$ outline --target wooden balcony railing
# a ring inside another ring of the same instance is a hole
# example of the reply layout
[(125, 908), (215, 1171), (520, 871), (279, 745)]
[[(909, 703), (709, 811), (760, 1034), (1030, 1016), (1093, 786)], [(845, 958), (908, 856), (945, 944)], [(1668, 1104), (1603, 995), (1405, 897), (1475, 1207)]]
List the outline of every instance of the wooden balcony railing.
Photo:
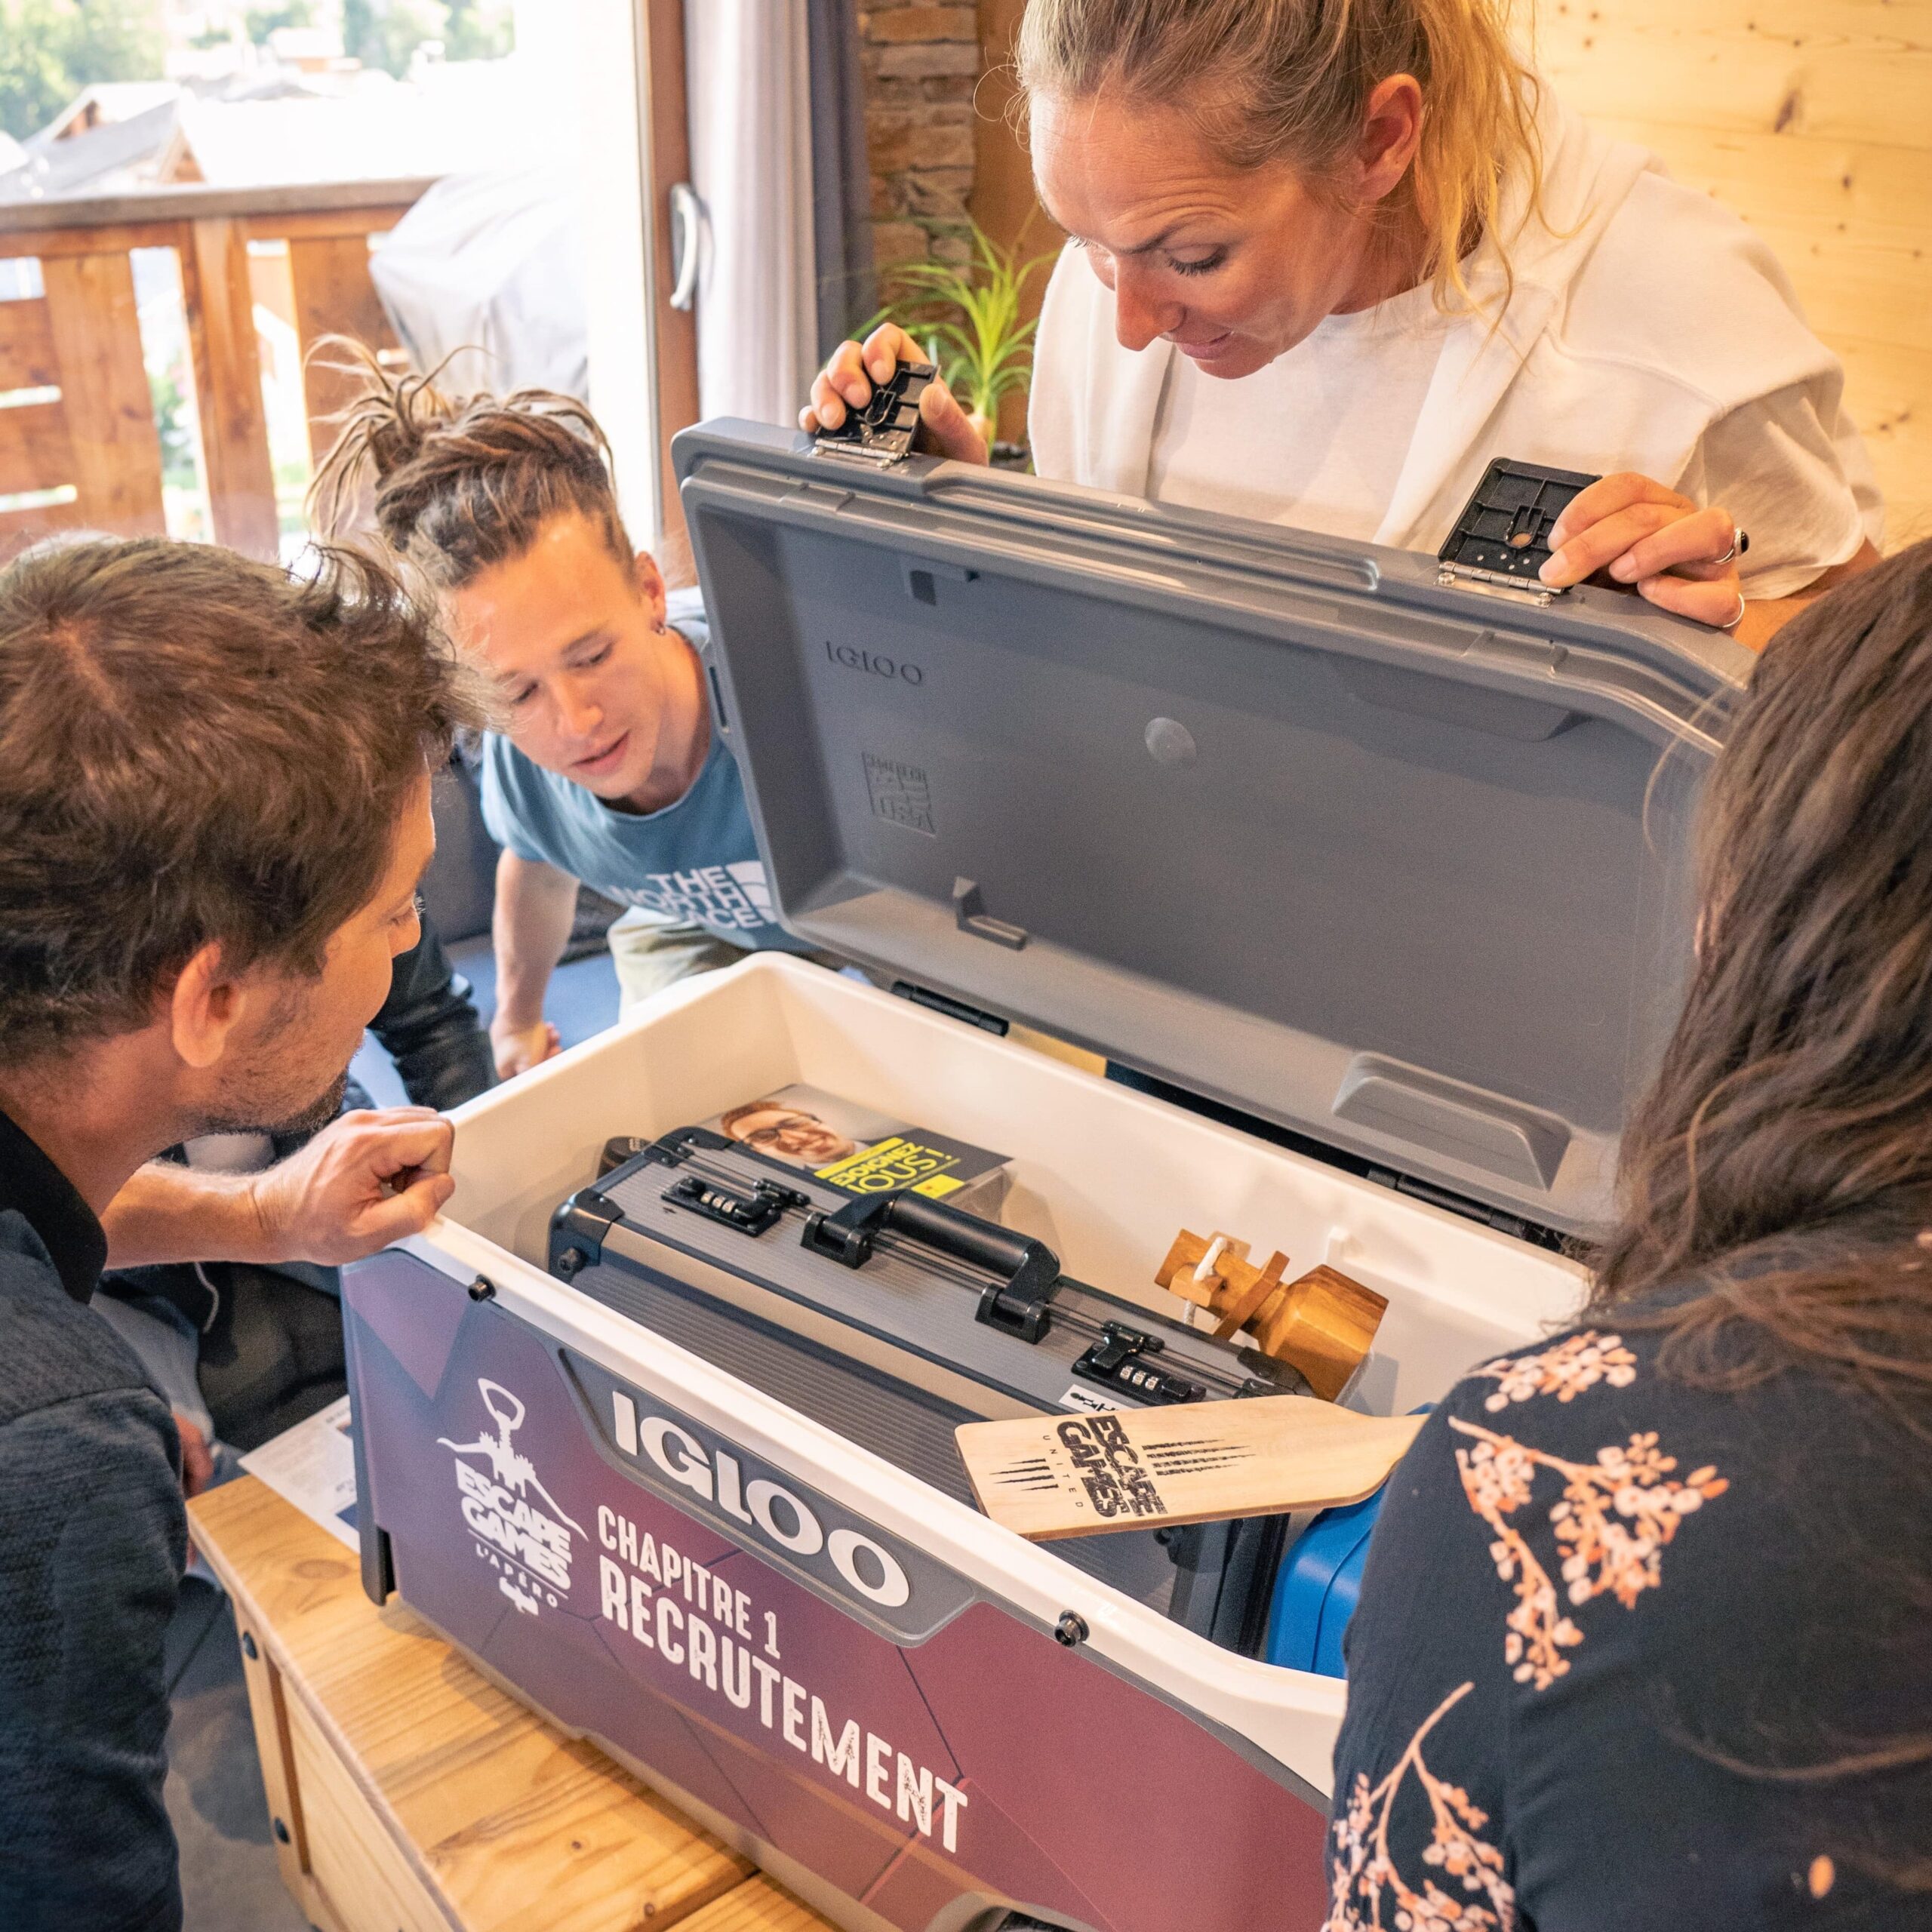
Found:
[[(431, 183), (412, 179), (239, 190), (192, 186), (115, 196), (0, 207), (0, 258), (37, 257), (44, 293), (39, 297), (0, 302), (0, 393), (57, 389), (58, 394), (0, 408), (0, 499), (73, 490), (72, 500), (0, 509), (0, 560), (51, 531), (83, 527), (132, 535), (165, 532), (162, 447), (143, 352), (130, 251), (167, 248), (178, 257), (212, 534), (217, 540), (265, 559), (278, 555), (279, 518), (258, 347), (250, 242), (286, 243), (295, 327), (303, 355), (319, 336), (339, 331), (384, 347), (394, 343), (368, 271), (369, 237), (390, 228)], [(328, 447), (340, 377), (305, 365), (303, 399), (314, 457)]]

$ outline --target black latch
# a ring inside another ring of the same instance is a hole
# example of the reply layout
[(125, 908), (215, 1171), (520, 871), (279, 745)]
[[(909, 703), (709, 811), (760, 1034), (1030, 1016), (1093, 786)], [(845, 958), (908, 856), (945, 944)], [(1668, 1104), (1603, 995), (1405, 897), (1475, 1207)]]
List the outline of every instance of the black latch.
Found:
[(789, 1208), (810, 1206), (809, 1198), (798, 1191), (762, 1180), (749, 1189), (706, 1180), (697, 1175), (688, 1175), (670, 1186), (663, 1196), (667, 1203), (693, 1211), (753, 1237), (762, 1235), (778, 1222)]
[(1150, 1365), (1146, 1358), (1165, 1350), (1164, 1340), (1111, 1321), (1104, 1325), (1102, 1340), (1087, 1349), (1074, 1363), (1072, 1372), (1076, 1377), (1134, 1397), (1149, 1404), (1175, 1404), (1201, 1401), (1207, 1392), (1202, 1386)]
[(1438, 554), (1445, 574), (1540, 589), (1540, 570), (1552, 554), (1549, 539), (1564, 510), (1581, 491), (1599, 479), (1593, 475), (1539, 466), (1498, 458), (1491, 462)]
[(838, 429), (818, 430), (814, 438), (814, 454), (866, 462), (884, 469), (909, 456), (920, 422), (920, 401), (924, 391), (939, 372), (932, 363), (898, 363), (891, 378), (875, 386), (869, 401), (860, 409), (848, 407)]

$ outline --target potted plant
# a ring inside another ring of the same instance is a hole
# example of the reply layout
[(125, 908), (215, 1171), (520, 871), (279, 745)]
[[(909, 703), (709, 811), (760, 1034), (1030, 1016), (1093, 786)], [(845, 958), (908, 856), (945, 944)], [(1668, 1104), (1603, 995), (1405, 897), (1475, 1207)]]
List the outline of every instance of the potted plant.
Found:
[(1023, 451), (995, 443), (1000, 406), (1008, 395), (1024, 392), (1030, 379), (1036, 318), (1021, 319), (1023, 303), (1032, 277), (1056, 259), (1051, 252), (1020, 261), (1017, 249), (998, 247), (974, 222), (971, 227), (973, 254), (963, 266), (930, 261), (903, 265), (891, 271), (900, 291), (868, 326), (894, 321), (924, 344), (949, 386), (995, 457), (1005, 460), (1023, 460)]

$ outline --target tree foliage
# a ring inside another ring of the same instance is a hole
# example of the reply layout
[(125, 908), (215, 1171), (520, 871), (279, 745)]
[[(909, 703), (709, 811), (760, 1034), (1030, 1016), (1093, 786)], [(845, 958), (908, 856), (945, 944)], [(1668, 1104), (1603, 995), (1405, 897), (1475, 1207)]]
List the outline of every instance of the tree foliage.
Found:
[(313, 0), (285, 0), (285, 4), (248, 8), (244, 17), (245, 31), (249, 41), (258, 45), (266, 45), (272, 34), (281, 29), (312, 28), (315, 26)]
[(514, 30), (509, 7), (503, 4), (491, 4), (491, 0), (446, 0), (448, 17), (445, 38), (446, 57), (451, 60), (501, 58), (512, 51)]
[(510, 52), (514, 34), (509, 8), (503, 0), (343, 0), (343, 29), (345, 51), (369, 66), (401, 77), (405, 74), (417, 48), (426, 41), (440, 43), (448, 60), (462, 60), (499, 57)]
[(1026, 389), (1030, 379), (1036, 320), (1022, 318), (1027, 285), (1035, 275), (1050, 268), (1056, 257), (1051, 252), (1022, 261), (1017, 248), (1001, 248), (975, 223), (970, 226), (974, 257), (964, 266), (930, 261), (901, 264), (891, 272), (898, 293), (866, 326), (866, 333), (882, 320), (897, 322), (934, 354), (949, 387), (968, 413), (996, 419), (1004, 397)]
[(20, 139), (46, 125), (87, 85), (98, 82), (162, 78), (165, 46), (158, 0), (0, 0), (0, 128)]

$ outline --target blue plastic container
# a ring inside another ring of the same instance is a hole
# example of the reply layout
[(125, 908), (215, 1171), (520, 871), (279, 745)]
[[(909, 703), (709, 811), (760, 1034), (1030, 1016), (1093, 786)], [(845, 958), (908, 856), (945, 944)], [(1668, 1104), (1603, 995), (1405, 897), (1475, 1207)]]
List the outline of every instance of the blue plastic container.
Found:
[(1284, 1554), (1278, 1576), (1265, 1654), (1269, 1663), (1339, 1678), (1345, 1676), (1343, 1638), (1358, 1598), (1369, 1540), (1385, 1491), (1380, 1491), (1362, 1502), (1323, 1511)]

